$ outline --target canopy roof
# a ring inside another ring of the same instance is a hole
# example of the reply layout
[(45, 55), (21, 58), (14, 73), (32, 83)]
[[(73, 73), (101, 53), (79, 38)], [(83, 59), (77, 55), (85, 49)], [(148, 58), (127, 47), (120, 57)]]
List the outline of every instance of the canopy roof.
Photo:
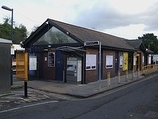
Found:
[(0, 43), (3, 43), (12, 44), (12, 41), (10, 40), (5, 39), (1, 38), (0, 39)]

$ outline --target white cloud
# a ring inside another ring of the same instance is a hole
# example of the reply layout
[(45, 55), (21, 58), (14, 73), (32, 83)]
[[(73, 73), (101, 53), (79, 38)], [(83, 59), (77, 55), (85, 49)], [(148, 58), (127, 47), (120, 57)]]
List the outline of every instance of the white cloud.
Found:
[(139, 25), (131, 25), (123, 27), (119, 27), (112, 29), (107, 29), (102, 32), (104, 32), (115, 35), (121, 37), (127, 38), (130, 39), (135, 39), (139, 37), (137, 36), (140, 36), (146, 32), (143, 32), (143, 30), (145, 27), (145, 25), (141, 24), (137, 24)]
[(152, 6), (157, 2), (158, 2), (157, 0), (144, 0), (146, 1), (142, 0), (109, 0), (109, 2), (113, 8), (114, 8), (118, 11), (124, 13), (132, 14), (136, 14), (146, 11), (146, 9), (147, 9)]
[[(135, 3), (139, 4), (139, 8), (142, 8), (140, 7), (141, 5), (140, 4), (142, 1), (140, 3), (135, 1), (131, 2), (128, 1), (128, 3), (126, 1), (121, 0), (118, 2), (122, 1), (123, 3), (127, 3), (122, 5), (126, 7), (117, 10), (115, 5), (113, 9), (113, 7), (110, 3), (104, 4), (104, 2), (99, 4), (95, 4), (91, 9), (85, 10), (79, 13), (79, 14), (74, 21), (74, 25), (75, 24), (90, 28), (94, 28), (100, 31), (107, 31), (107, 33), (112, 31), (119, 36), (124, 36), (128, 38), (131, 38), (135, 34), (136, 39), (138, 35), (140, 36), (143, 33), (148, 32), (155, 32), (155, 30), (158, 30), (158, 7), (158, 3), (153, 4), (149, 4), (153, 6), (148, 7), (150, 6), (147, 7), (147, 4), (141, 9), (136, 12), (130, 10), (129, 11), (130, 7), (127, 12), (120, 11), (127, 8), (125, 5), (130, 6), (127, 4), (133, 3), (131, 4), (131, 5), (133, 8), (133, 9), (137, 9), (137, 7), (135, 8), (133, 4)], [(120, 31), (120, 27), (124, 32), (118, 32), (116, 31)], [(122, 6), (121, 2), (120, 4), (120, 8)], [(136, 32), (132, 32), (132, 30), (133, 28), (133, 31), (137, 31)], [(111, 0), (114, 1), (117, 3), (116, 0)], [(149, 9), (144, 9), (147, 8)], [(141, 34), (137, 34), (140, 33), (141, 33)], [(143, 28), (142, 26), (143, 24)]]
[[(157, 33), (156, 30), (158, 30), (158, 0), (145, 0), (147, 1), (141, 0), (22, 0), (24, 1), (18, 0), (6, 0), (4, 1), (0, 0), (1, 5), (5, 5), (14, 9), (14, 20), (16, 23), (25, 25), (30, 32), (34, 26), (38, 26), (42, 24), (47, 18), (50, 18), (68, 23), (90, 28), (94, 28), (100, 31), (106, 31), (106, 33), (111, 33), (115, 35), (124, 37), (128, 38), (132, 38), (135, 36), (136, 38), (146, 32), (152, 32)], [(0, 12), (1, 23), (3, 22), (2, 19), (7, 16), (11, 17), (10, 16), (10, 12), (1, 9)], [(134, 30), (137, 29), (137, 32)]]

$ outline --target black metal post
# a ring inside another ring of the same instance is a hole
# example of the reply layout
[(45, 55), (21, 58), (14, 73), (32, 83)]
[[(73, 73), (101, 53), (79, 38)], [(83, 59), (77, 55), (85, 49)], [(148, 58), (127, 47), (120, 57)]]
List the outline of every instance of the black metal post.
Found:
[[(11, 35), (12, 45), (13, 43), (13, 9), (11, 9)], [(13, 85), (13, 74), (12, 61), (12, 57), (11, 59), (11, 85)]]
[(28, 97), (27, 86), (27, 81), (24, 81), (24, 97)]

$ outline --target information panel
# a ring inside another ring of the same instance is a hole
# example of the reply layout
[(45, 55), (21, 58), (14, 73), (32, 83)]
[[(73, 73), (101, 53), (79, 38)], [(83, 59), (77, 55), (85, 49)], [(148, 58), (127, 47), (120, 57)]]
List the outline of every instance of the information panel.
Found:
[(21, 79), (28, 80), (28, 53), (26, 52), (17, 52), (16, 55), (16, 77)]
[(37, 70), (37, 57), (35, 56), (29, 56), (29, 70)]
[(86, 70), (95, 70), (96, 68), (96, 55), (94, 54), (87, 54), (86, 57)]
[(113, 68), (113, 55), (106, 55), (106, 68)]

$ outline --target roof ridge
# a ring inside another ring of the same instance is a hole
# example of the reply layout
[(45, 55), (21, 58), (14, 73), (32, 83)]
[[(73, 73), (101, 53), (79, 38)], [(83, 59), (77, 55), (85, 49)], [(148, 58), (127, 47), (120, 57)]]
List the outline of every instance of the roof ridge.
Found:
[(68, 22), (63, 22), (56, 20), (48, 18), (48, 20), (54, 21), (57, 22), (64, 24), (70, 25), (71, 26), (80, 28), (88, 30), (95, 32), (97, 32), (101, 34), (104, 34), (105, 36), (105, 34), (113, 37), (117, 37), (117, 38), (129, 40), (130, 39), (128, 39), (121, 37), (120, 37), (113, 35), (103, 32), (96, 30), (95, 30), (85, 27), (73, 24), (67, 23)]

